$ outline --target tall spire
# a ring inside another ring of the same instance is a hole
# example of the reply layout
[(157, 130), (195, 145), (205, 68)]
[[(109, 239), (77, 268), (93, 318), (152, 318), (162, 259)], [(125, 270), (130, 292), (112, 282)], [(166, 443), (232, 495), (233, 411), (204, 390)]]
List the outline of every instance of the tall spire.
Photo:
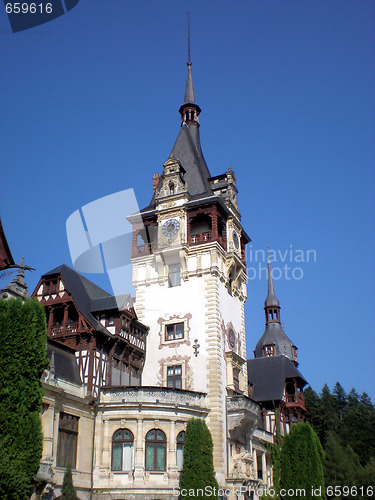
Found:
[(268, 293), (265, 302), (265, 307), (266, 323), (271, 321), (280, 323), (280, 305), (275, 293), (274, 289), (272, 273), (271, 264), (269, 256), (269, 250), (267, 250), (267, 263), (268, 285)]
[(268, 249), (267, 254), (268, 288), (268, 292), (264, 307), (266, 324), (264, 333), (258, 342), (254, 351), (255, 358), (283, 355), (287, 356), (296, 366), (298, 366), (297, 353), (297, 348), (286, 335), (281, 324), (280, 317), (280, 307), (279, 302), (275, 294), (273, 282), (271, 265)]
[(267, 253), (267, 265), (268, 287), (268, 292), (267, 297), (265, 301), (265, 307), (272, 306), (280, 307), (279, 302), (275, 294), (274, 289), (272, 273), (271, 264), (269, 257), (269, 250)]
[(193, 84), (191, 68), (192, 64), (191, 62), (190, 49), (190, 14), (188, 11), (188, 60), (187, 65), (188, 67), (187, 76), (184, 99), (183, 103), (179, 110), (182, 120), (182, 124), (192, 125), (199, 126), (199, 116), (201, 109), (196, 102)]

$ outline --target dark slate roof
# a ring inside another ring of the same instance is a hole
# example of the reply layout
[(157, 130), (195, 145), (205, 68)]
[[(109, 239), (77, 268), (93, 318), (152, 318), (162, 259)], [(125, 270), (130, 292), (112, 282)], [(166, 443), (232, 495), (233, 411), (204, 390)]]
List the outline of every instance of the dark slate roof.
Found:
[(100, 300), (102, 304), (107, 303), (111, 304), (111, 309), (117, 309), (116, 301), (114, 297), (104, 290), (96, 285), (80, 274), (66, 265), (64, 263), (41, 277), (47, 279), (60, 274), (64, 282), (73, 299), (78, 310), (95, 329), (109, 336), (112, 336), (104, 326), (92, 315), (91, 311), (100, 310), (100, 308), (97, 308), (98, 302), (96, 301)]
[(117, 310), (119, 306), (123, 305), (125, 307), (129, 308), (128, 305), (132, 308), (133, 302), (130, 294), (125, 294), (118, 297), (112, 296), (99, 298), (91, 300), (91, 312), (97, 312), (107, 310)]
[(185, 90), (184, 100), (183, 104), (196, 104), (194, 89), (193, 85), (191, 67), (191, 63), (188, 63), (188, 68), (186, 85)]
[(293, 349), (294, 345), (284, 332), (280, 323), (272, 321), (266, 324), (265, 330), (262, 336), (258, 342), (255, 349), (254, 354), (256, 358), (264, 357), (263, 346), (268, 345), (274, 345), (275, 349), (275, 355), (283, 355), (287, 356), (290, 360), (295, 360), (295, 357)]
[(14, 265), (15, 263), (7, 242), (3, 228), (2, 223), (0, 218), (0, 270), (5, 268), (9, 266), (10, 265)]
[(257, 402), (274, 401), (278, 401), (282, 399), (284, 393), (285, 383), (286, 379), (296, 379), (299, 388), (301, 388), (307, 384), (307, 382), (290, 359), (285, 356), (281, 355), (279, 356), (274, 356), (251, 359), (247, 360), (248, 379), (249, 383), (253, 385), (253, 389), (251, 397)]
[[(180, 162), (185, 171), (184, 178), (187, 184), (187, 188), (192, 200), (200, 200), (204, 198), (212, 196), (213, 194), (209, 180), (211, 175), (207, 166), (201, 150), (199, 128), (196, 126), (183, 123), (171, 153), (170, 156)], [(154, 195), (149, 205), (140, 211), (142, 213), (153, 211), (156, 207)], [(159, 179), (158, 189), (162, 183), (162, 178)]]
[(190, 125), (183, 123), (171, 153), (171, 156), (178, 160), (186, 172), (183, 179), (187, 182), (187, 187), (189, 194), (193, 196), (199, 194), (213, 194), (208, 180), (211, 176), (207, 166), (201, 149), (199, 129), (198, 126)]
[(54, 361), (55, 377), (60, 378), (78, 385), (83, 385), (79, 374), (79, 370), (77, 362), (75, 357), (74, 350), (68, 347), (48, 339), (47, 348), (47, 356), (51, 362), (52, 354), (53, 352), (54, 356)]
[(273, 306), (279, 307), (279, 302), (275, 294), (274, 290), (272, 273), (271, 266), (269, 259), (268, 260), (267, 265), (268, 287), (268, 293), (265, 302), (265, 307), (275, 307)]

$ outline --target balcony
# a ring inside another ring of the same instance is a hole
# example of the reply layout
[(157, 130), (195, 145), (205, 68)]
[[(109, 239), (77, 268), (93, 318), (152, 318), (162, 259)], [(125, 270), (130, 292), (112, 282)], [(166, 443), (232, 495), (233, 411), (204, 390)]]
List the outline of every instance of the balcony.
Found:
[(204, 243), (210, 241), (211, 241), (211, 231), (202, 233), (195, 234), (190, 236), (190, 244), (197, 244)]
[(150, 255), (154, 253), (157, 249), (157, 242), (152, 242), (154, 243), (151, 243), (140, 245), (136, 247), (136, 252), (138, 256), (143, 255)]
[(132, 345), (143, 351), (145, 350), (145, 334), (141, 333), (137, 333), (130, 331), (130, 332), (122, 328), (118, 333), (118, 335), (126, 340)]
[(57, 335), (76, 333), (78, 329), (78, 322), (69, 322), (71, 323), (61, 324), (56, 324), (51, 326), (51, 336), (59, 336)]
[(261, 414), (259, 406), (256, 403), (246, 396), (237, 395), (235, 396), (227, 397), (228, 425), (229, 434), (231, 438), (240, 442), (245, 443), (246, 434), (250, 427), (255, 428), (261, 420)]
[(199, 409), (207, 414), (206, 403), (206, 394), (180, 389), (174, 389), (163, 387), (140, 386), (134, 387), (109, 387), (102, 387), (102, 403), (121, 403), (130, 407), (138, 408), (142, 406), (150, 408), (159, 408), (163, 406), (175, 411), (179, 408), (185, 407), (186, 410), (191, 409)]
[(285, 403), (286, 407), (292, 407), (299, 406), (303, 408), (304, 408), (304, 399), (302, 395), (298, 393), (291, 395), (285, 395), (284, 398)]

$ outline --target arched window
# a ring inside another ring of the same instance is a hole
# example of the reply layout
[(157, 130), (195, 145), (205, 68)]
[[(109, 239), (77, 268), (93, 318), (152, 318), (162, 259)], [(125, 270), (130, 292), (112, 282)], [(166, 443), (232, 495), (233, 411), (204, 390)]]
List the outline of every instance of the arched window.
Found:
[(170, 194), (171, 196), (175, 194), (175, 187), (173, 183), (172, 182), (169, 184)]
[(146, 438), (146, 450), (145, 465), (146, 471), (162, 471), (166, 470), (166, 437), (163, 431), (156, 429), (152, 429), (147, 433)]
[(178, 434), (177, 439), (177, 457), (176, 455), (177, 467), (180, 472), (181, 471), (183, 467), (183, 451), (184, 447), (185, 431), (182, 431)]
[(112, 470), (117, 471), (129, 471), (133, 470), (134, 466), (134, 437), (131, 431), (127, 429), (119, 429), (113, 434), (112, 441)]

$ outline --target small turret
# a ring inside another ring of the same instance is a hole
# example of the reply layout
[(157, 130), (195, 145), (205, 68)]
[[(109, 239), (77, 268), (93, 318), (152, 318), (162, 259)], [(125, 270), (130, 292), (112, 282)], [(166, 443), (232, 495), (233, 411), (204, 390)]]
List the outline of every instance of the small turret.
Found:
[(275, 294), (270, 260), (268, 255), (267, 261), (268, 279), (268, 293), (264, 305), (266, 326), (263, 334), (258, 342), (254, 351), (255, 358), (283, 355), (287, 356), (296, 366), (298, 366), (297, 355), (297, 348), (286, 335), (281, 324), (280, 315), (280, 304)]

